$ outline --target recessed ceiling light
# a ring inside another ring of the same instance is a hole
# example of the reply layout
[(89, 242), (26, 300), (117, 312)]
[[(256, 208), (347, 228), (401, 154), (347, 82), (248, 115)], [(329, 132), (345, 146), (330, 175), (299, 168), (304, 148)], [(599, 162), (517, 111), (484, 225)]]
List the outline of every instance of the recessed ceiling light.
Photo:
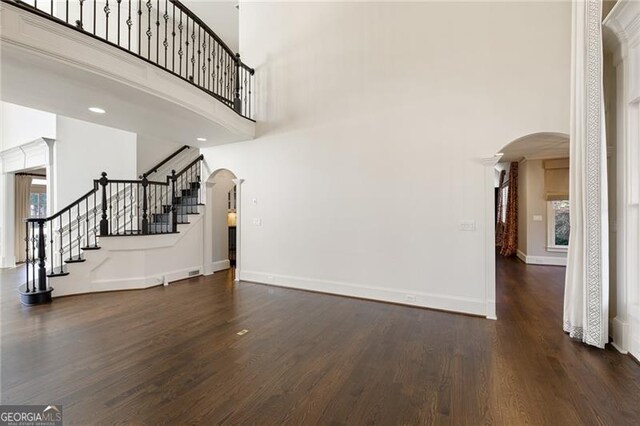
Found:
[(203, 142), (207, 141), (207, 139), (202, 137), (198, 137), (197, 140), (198, 141)]
[(103, 114), (107, 112), (103, 109), (98, 107), (90, 107), (89, 110), (90, 111), (97, 114)]

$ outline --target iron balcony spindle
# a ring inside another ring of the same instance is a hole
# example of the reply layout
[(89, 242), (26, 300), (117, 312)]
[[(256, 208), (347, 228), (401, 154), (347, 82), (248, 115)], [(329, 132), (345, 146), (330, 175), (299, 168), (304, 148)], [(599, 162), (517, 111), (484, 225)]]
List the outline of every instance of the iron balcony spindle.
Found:
[(37, 222), (38, 226), (38, 290), (42, 291), (46, 290), (47, 286), (46, 267), (46, 252), (45, 241), (44, 226), (45, 220), (40, 220)]
[[(79, 0), (79, 20), (76, 21), (77, 28), (84, 29), (83, 14), (83, 5), (85, 0)], [(52, 0), (52, 4), (53, 2), (53, 0)]]
[(54, 240), (53, 221), (51, 220), (52, 221), (48, 221), (48, 225), (47, 232), (49, 233), (50, 253), (49, 259), (50, 265), (50, 269), (52, 275), (54, 272)]
[(147, 31), (146, 33), (148, 41), (147, 49), (148, 51), (147, 59), (151, 62), (151, 38), (152, 34), (151, 27), (152, 3), (151, 0), (148, 0), (146, 4), (147, 9), (148, 25)]
[(108, 42), (109, 28), (109, 19), (110, 11), (109, 4), (109, 0), (106, 0), (105, 6), (103, 10), (105, 14), (105, 38)]
[(82, 258), (81, 257), (81, 218), (80, 209), (80, 205), (79, 203), (76, 207), (77, 215), (76, 221), (77, 233), (77, 245), (78, 259)]
[(97, 17), (97, 0), (94, 0), (93, 3), (93, 34), (96, 35)]
[(189, 49), (189, 17), (187, 14), (186, 18), (186, 22), (185, 43), (185, 75), (188, 81), (189, 79), (188, 63)]
[(67, 226), (69, 246), (68, 245), (69, 256), (69, 260), (71, 260), (72, 256), (72, 228), (71, 223), (72, 225), (71, 209), (69, 209), (68, 212), (68, 219)]
[(128, 16), (126, 22), (127, 27), (128, 27), (127, 31), (128, 35), (127, 37), (128, 43), (127, 41), (128, 50), (132, 51), (131, 50), (131, 28), (133, 24), (131, 14), (131, 4), (132, 0), (128, 0)]
[(165, 0), (165, 11), (163, 15), (165, 33), (164, 31), (164, 40), (163, 44), (164, 48), (164, 67), (167, 68), (168, 50), (168, 21), (169, 17), (168, 12), (168, 0)]
[(141, 1), (143, 0), (138, 0), (138, 13), (137, 11), (138, 17), (138, 55), (141, 56), (141, 38), (142, 18), (142, 6)]
[(172, 67), (171, 71), (175, 73), (175, 38), (176, 34), (175, 29), (175, 3), (173, 3), (172, 16), (172, 63)]
[(156, 63), (159, 64), (159, 56), (160, 28), (160, 0), (156, 0), (156, 10), (157, 14), (156, 19), (156, 29), (155, 33), (156, 37)]
[(122, 0), (116, 0), (117, 2), (117, 44), (120, 45), (120, 41), (121, 39), (120, 35), (121, 31), (121, 4)]
[(62, 273), (63, 269), (64, 261), (63, 256), (64, 258), (63, 241), (63, 228), (62, 215), (60, 215), (59, 218), (59, 229), (58, 227), (59, 239), (60, 243), (59, 244), (59, 249), (58, 249), (60, 257), (60, 273)]

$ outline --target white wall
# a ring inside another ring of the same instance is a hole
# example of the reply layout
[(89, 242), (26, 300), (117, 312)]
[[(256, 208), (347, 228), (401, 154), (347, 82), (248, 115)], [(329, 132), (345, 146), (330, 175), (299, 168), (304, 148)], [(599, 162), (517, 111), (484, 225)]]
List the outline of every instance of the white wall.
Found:
[(35, 140), (39, 138), (48, 138), (55, 139), (56, 135), (56, 115), (50, 113), (29, 108), (5, 102), (0, 102), (0, 152)]
[[(254, 141), (202, 150), (211, 169), (228, 168), (244, 179), (242, 194), (242, 279), (481, 314), (485, 314), (484, 239), (486, 216), (493, 206), (485, 206), (484, 166), (477, 160), (491, 156), (513, 139), (540, 131), (569, 132), (570, 3), (241, 3), (240, 36), (243, 58), (257, 68), (258, 138)], [(462, 220), (476, 221), (476, 232), (458, 230)]]
[(108, 127), (57, 115), (57, 135), (54, 150), (54, 181), (56, 186), (55, 205), (55, 212), (74, 201), (93, 187), (93, 180), (100, 178), (101, 172), (105, 171), (111, 179), (137, 179), (136, 140), (136, 134)]
[(138, 135), (137, 140), (137, 147), (136, 151), (137, 159), (137, 164), (136, 166), (138, 175), (144, 173), (177, 150), (183, 145), (159, 139), (154, 138), (144, 135)]

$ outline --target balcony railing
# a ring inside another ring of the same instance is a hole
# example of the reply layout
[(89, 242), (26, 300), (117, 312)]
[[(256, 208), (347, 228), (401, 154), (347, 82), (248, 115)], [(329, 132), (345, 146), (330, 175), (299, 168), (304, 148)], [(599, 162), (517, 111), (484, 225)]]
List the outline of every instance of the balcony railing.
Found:
[(242, 62), (239, 54), (233, 52), (208, 26), (183, 4), (176, 0), (29, 0), (2, 0), (81, 32), (118, 48), (167, 71), (211, 95), (245, 118), (253, 119), (252, 94), (254, 70)]

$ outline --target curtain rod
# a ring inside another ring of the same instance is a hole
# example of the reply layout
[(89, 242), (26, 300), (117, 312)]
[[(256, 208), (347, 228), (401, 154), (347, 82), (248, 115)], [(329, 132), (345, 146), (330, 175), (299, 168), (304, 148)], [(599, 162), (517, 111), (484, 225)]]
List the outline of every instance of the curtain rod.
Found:
[(28, 176), (37, 177), (46, 178), (46, 175), (42, 175), (33, 173), (23, 172), (19, 172), (14, 174), (17, 176)]

